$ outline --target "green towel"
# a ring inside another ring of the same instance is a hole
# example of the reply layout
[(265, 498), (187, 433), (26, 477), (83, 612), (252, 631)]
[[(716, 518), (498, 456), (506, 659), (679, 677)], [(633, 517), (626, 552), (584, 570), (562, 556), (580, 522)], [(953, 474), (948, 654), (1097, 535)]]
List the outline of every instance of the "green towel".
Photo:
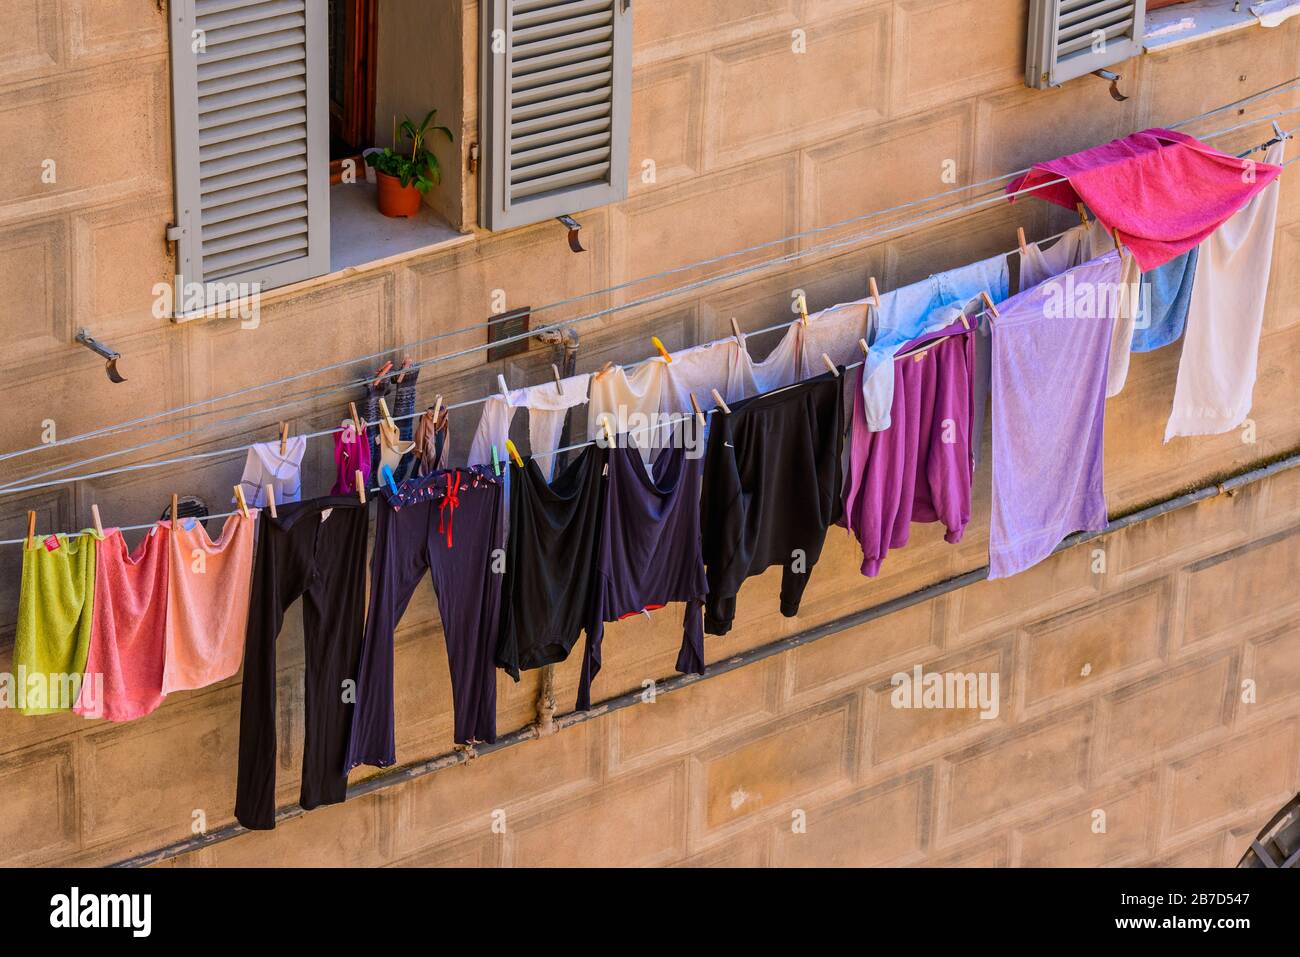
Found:
[(92, 616), (96, 566), (96, 533), (87, 530), (76, 536), (57, 535), (58, 547), (50, 551), (39, 538), (31, 548), (24, 546), (18, 622), (14, 650), (15, 689), (22, 715), (46, 714), (69, 709), (75, 702), (84, 671), (92, 633)]

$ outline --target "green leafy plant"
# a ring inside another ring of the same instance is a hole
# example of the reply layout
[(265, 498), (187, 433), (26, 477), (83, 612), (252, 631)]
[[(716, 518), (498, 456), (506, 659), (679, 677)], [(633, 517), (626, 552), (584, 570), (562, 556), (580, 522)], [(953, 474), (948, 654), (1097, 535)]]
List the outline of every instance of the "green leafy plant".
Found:
[(366, 163), (378, 171), (398, 178), (403, 188), (413, 184), (421, 194), (425, 194), (442, 180), (438, 158), (427, 146), (431, 134), (442, 132), (451, 143), (454, 137), (448, 127), (432, 124), (436, 116), (436, 110), (431, 110), (418, 126), (407, 116), (395, 131), (394, 141), (400, 145), (400, 150), (389, 148), (367, 154)]

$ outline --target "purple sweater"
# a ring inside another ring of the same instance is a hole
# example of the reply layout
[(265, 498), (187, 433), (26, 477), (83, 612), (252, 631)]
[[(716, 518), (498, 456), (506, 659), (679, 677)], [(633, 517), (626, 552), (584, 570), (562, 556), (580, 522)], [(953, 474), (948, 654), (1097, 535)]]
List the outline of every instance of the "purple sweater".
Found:
[(850, 444), (850, 464), (844, 494), (844, 524), (854, 533), (863, 549), (862, 574), (875, 577), (888, 550), (908, 544), (911, 522), (944, 522), (947, 542), (958, 543), (970, 518), (973, 465), (971, 445), (974, 356), (973, 336), (959, 322), (904, 345), (899, 354), (922, 348), (926, 342), (942, 339), (923, 351), (896, 361), (889, 429), (870, 432), (860, 387), (855, 389)]

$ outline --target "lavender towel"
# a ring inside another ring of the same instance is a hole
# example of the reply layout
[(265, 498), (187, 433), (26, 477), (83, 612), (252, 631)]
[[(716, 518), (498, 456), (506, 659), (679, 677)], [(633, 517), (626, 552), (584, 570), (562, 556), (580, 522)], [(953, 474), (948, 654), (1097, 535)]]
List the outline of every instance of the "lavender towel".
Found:
[(1103, 485), (1103, 425), (1110, 342), (1117, 309), (1122, 300), (1120, 255), (1113, 251), (1017, 295), (1000, 306), (992, 336), (993, 490), (990, 541), (990, 579), (1008, 577), (1045, 559), (1066, 536), (1078, 530), (1100, 530), (1108, 524)]

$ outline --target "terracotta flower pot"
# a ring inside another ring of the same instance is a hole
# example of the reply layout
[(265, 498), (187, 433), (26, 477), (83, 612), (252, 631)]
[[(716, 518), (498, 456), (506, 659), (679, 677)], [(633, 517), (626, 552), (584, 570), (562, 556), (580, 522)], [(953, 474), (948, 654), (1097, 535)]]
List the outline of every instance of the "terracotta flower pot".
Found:
[(391, 217), (413, 217), (420, 211), (422, 196), (412, 181), (407, 187), (402, 186), (399, 178), (382, 172), (377, 172), (378, 190), (378, 208), (383, 215)]

